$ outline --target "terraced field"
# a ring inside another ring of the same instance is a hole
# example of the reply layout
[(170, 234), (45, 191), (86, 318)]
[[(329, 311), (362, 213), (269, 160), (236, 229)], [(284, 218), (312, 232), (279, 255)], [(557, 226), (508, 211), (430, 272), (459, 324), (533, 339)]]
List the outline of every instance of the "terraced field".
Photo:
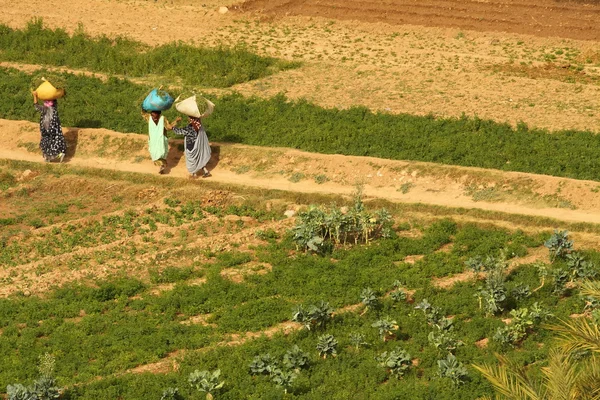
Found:
[[(598, 147), (600, 56), (597, 18), (600, 8), (593, 2), (516, 1), (466, 2), (335, 2), (251, 0), (235, 4), (174, 0), (169, 2), (82, 0), (0, 2), (0, 88), (11, 95), (0, 104), (0, 355), (0, 390), (9, 399), (344, 399), (476, 399), (494, 395), (493, 385), (480, 373), (482, 365), (499, 365), (498, 353), (525, 370), (531, 380), (539, 383), (556, 356), (558, 326), (568, 321), (597, 327), (600, 303), (591, 294), (600, 272), (600, 167), (595, 160)], [(162, 85), (174, 95), (196, 89), (217, 103), (215, 114), (205, 120), (212, 150), (210, 179), (188, 179), (181, 140), (171, 136), (167, 175), (158, 175), (147, 154), (145, 130), (138, 103), (151, 87)], [(32, 79), (45, 73), (65, 79), (68, 96), (58, 104), (69, 148), (64, 164), (42, 163), (37, 122), (28, 92)], [(576, 352), (577, 365), (595, 365), (597, 360), (585, 352)]]

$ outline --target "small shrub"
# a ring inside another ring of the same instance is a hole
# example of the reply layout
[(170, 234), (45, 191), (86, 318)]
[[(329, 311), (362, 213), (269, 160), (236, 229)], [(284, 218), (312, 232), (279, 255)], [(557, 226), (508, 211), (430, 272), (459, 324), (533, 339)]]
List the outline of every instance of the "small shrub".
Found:
[(365, 312), (367, 311), (376, 310), (380, 308), (381, 304), (377, 296), (377, 293), (370, 288), (365, 288), (361, 293), (360, 297), (361, 299), (361, 303), (365, 305)]
[(279, 386), (283, 387), (286, 394), (287, 394), (288, 390), (297, 377), (297, 372), (293, 371), (289, 371), (278, 369), (276, 369), (271, 376), (272, 381)]
[(538, 326), (553, 314), (544, 309), (536, 302), (530, 309), (524, 308), (517, 309), (510, 312), (512, 319), (510, 323), (504, 327), (498, 328), (493, 338), (496, 341), (504, 345), (509, 345), (514, 346), (522, 342), (534, 327)]
[(484, 309), (488, 316), (494, 315), (499, 312), (503, 311), (507, 297), (507, 290), (505, 286), (505, 279), (506, 263), (504, 259), (495, 263), (493, 268), (487, 274), (485, 282), (485, 287), (480, 289), (475, 295), (478, 299), (480, 309)]
[(294, 311), (292, 317), (292, 321), (302, 323), (305, 329), (309, 330), (320, 329), (324, 329), (331, 320), (332, 319), (334, 310), (327, 302), (322, 301), (317, 305), (312, 305), (306, 311), (300, 304)]

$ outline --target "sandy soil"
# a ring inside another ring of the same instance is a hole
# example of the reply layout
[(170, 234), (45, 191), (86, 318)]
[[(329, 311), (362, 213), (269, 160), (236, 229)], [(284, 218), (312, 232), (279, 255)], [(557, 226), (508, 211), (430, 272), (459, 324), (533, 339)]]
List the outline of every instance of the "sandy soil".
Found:
[[(230, 12), (219, 14), (219, 6), (228, 5), (212, 0), (199, 3), (188, 0), (157, 1), (59, 0), (20, 2), (1, 0), (0, 22), (20, 28), (33, 17), (42, 17), (48, 25), (74, 31), (81, 22), (86, 31), (94, 35), (124, 35), (151, 44), (159, 44), (176, 40), (211, 45), (222, 44), (229, 45), (244, 44), (259, 53), (305, 62), (301, 68), (235, 87), (241, 93), (269, 96), (282, 92), (292, 98), (304, 97), (323, 106), (343, 108), (358, 105), (385, 112), (458, 117), (463, 113), (515, 124), (519, 121), (551, 129), (589, 129), (597, 131), (600, 124), (600, 47), (597, 39), (600, 28), (595, 24), (600, 6), (580, 2), (486, 1), (397, 1), (392, 3), (374, 0), (368, 2), (348, 1), (336, 8), (339, 1), (329, 2), (327, 7), (315, 0), (252, 2), (230, 7)], [(465, 15), (482, 15), (473, 19)]]

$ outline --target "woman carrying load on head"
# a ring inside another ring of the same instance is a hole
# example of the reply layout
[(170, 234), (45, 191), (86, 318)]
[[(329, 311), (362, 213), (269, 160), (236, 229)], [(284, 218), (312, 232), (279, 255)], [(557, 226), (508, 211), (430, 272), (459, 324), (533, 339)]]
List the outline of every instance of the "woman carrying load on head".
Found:
[(172, 129), (172, 126), (164, 116), (162, 116), (162, 111), (152, 111), (148, 112), (142, 108), (142, 115), (148, 123), (148, 130), (149, 140), (148, 138), (150, 156), (155, 165), (159, 167), (159, 174), (164, 174), (167, 165), (168, 143), (167, 132), (165, 131)]
[[(206, 132), (201, 120), (211, 114), (214, 109), (214, 104), (205, 98), (207, 108), (201, 115), (195, 102), (195, 96), (194, 96), (175, 105), (177, 110), (188, 116), (189, 124), (183, 128), (178, 128), (172, 127), (175, 134), (184, 136), (185, 146), (186, 166), (190, 174), (190, 178), (194, 178), (201, 172), (203, 178), (211, 177), (211, 173), (207, 170), (206, 166), (211, 157), (211, 150)], [(185, 106), (190, 104), (196, 105), (191, 109)], [(174, 125), (182, 118), (178, 117), (175, 121)]]
[(43, 106), (38, 104), (38, 96), (37, 91), (33, 91), (34, 106), (37, 111), (41, 113), (40, 120), (40, 128), (41, 138), (39, 146), (46, 162), (56, 159), (60, 162), (62, 162), (66, 153), (67, 147), (57, 110), (57, 100), (45, 100)]
[(166, 135), (166, 131), (171, 129), (172, 127), (162, 114), (162, 111), (168, 110), (173, 103), (173, 99), (161, 86), (157, 89), (153, 89), (142, 102), (142, 115), (148, 123), (148, 129), (149, 137), (148, 141), (151, 158), (155, 165), (159, 166), (159, 174), (164, 174), (167, 165), (168, 143), (168, 139)]

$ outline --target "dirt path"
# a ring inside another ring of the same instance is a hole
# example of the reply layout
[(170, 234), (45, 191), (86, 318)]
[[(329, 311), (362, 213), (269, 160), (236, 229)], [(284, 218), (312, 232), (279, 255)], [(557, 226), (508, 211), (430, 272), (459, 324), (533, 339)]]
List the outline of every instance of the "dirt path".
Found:
[[(423, 203), (458, 208), (472, 208), (552, 218), (561, 221), (600, 223), (600, 186), (598, 182), (567, 179), (539, 175), (447, 166), (424, 163), (387, 160), (365, 157), (313, 154), (290, 149), (280, 149), (213, 143), (214, 156), (209, 165), (214, 176), (209, 180), (221, 183), (306, 193), (352, 195), (358, 183), (364, 185), (364, 194), (369, 197), (380, 198), (394, 202)], [(77, 133), (76, 148), (70, 147), (68, 165), (149, 174), (156, 174), (156, 168), (148, 159), (145, 148), (146, 136), (123, 134), (102, 129), (79, 129)], [(37, 145), (37, 124), (27, 122), (0, 120), (0, 140), (3, 144), (0, 154), (0, 158), (42, 162)], [(173, 141), (169, 155), (170, 177), (187, 178), (188, 174), (177, 146), (181, 141)], [(65, 129), (68, 138), (72, 131)]]
[[(538, 6), (531, 0), (468, 2), (428, 0), (422, 4), (405, 0), (393, 3), (373, 0), (366, 3), (353, 0), (334, 8), (340, 2), (290, 1), (249, 2), (238, 12), (233, 6), (225, 15), (217, 12), (224, 2), (209, 0), (200, 3), (189, 0), (149, 1), (141, 0), (114, 1), (104, 0), (34, 0), (23, 2), (0, 0), (0, 21), (14, 27), (23, 27), (32, 17), (42, 17), (50, 27), (61, 27), (72, 33), (82, 23), (85, 31), (95, 35), (123, 35), (153, 45), (180, 40), (205, 45), (234, 45), (242, 43), (260, 54), (304, 61), (301, 67), (233, 88), (247, 95), (270, 96), (282, 92), (291, 98), (306, 98), (322, 106), (344, 108), (359, 105), (383, 112), (459, 117), (463, 114), (515, 124), (522, 121), (530, 125), (552, 129), (588, 129), (597, 131), (600, 126), (600, 48), (597, 37), (600, 28), (595, 23), (600, 6), (574, 2), (553, 2), (545, 0)], [(475, 10), (484, 16), (465, 25), (459, 21)], [(405, 20), (400, 20), (408, 9), (416, 14)], [(431, 27), (416, 26), (425, 19)], [(563, 39), (574, 37), (586, 40)]]

